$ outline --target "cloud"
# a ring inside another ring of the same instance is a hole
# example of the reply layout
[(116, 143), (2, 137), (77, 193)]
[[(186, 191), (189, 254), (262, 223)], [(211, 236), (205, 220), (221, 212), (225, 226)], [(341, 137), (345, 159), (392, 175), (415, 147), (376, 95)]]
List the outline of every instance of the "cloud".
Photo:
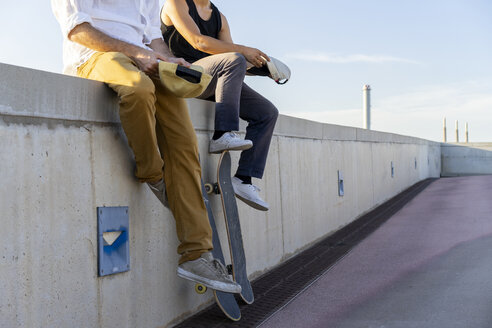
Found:
[(458, 84), (436, 85), (423, 86), (412, 91), (380, 99), (376, 99), (373, 104), (381, 110), (399, 113), (420, 112), (432, 113), (437, 112), (448, 113), (452, 115), (466, 116), (471, 114), (488, 113), (492, 107), (492, 95), (488, 89), (488, 83), (480, 83), (473, 81)]
[(391, 56), (383, 55), (370, 55), (360, 54), (344, 55), (323, 53), (309, 52), (305, 52), (303, 53), (293, 53), (285, 55), (285, 58), (295, 60), (328, 63), (338, 64), (361, 63), (373, 63), (377, 64), (393, 62), (400, 63), (418, 64), (418, 62), (414, 60), (403, 58)]

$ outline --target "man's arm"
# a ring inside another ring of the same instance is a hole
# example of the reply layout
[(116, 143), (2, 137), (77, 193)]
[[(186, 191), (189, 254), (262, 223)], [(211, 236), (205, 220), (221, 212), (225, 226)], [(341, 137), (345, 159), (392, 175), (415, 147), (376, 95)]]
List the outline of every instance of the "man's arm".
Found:
[(188, 12), (189, 8), (185, 0), (167, 0), (164, 6), (161, 17), (164, 22), (170, 20), (175, 27), (184, 38), (196, 49), (203, 52), (211, 54), (217, 54), (229, 52), (238, 52), (244, 55), (247, 60), (255, 66), (260, 67), (264, 64), (263, 58), (269, 60), (268, 56), (258, 49), (245, 46), (233, 43), (230, 34), (229, 26), (225, 18), (221, 13), (222, 19), (222, 29), (219, 35), (220, 39), (216, 39), (208, 36), (202, 35), (198, 27), (191, 17)]
[(168, 59), (166, 61), (189, 67), (191, 65), (182, 58), (177, 58), (172, 54), (171, 53), (168, 47), (162, 38), (158, 38), (160, 39), (154, 39), (148, 46), (156, 52), (161, 54), (162, 55)]
[(69, 40), (73, 41), (93, 50), (104, 52), (120, 52), (131, 58), (137, 65), (140, 70), (150, 76), (154, 76), (158, 74), (158, 60), (177, 62), (175, 58), (166, 57), (162, 52), (148, 50), (111, 37), (104, 33), (98, 30), (88, 23), (83, 23), (73, 28), (68, 35)]

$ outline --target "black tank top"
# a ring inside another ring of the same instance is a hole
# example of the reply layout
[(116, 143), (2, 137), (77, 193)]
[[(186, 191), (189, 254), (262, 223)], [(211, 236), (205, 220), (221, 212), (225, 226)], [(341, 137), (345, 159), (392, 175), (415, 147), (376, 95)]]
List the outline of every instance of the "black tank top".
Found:
[[(176, 29), (174, 25), (168, 26), (163, 23), (161, 25), (161, 30), (163, 34), (163, 37), (171, 52), (175, 57), (182, 58), (191, 63), (210, 55), (193, 48), (186, 40)], [(220, 12), (215, 5), (211, 2), (212, 14), (208, 21), (203, 20), (199, 15), (197, 9), (193, 0), (186, 0), (189, 8), (189, 14), (198, 26), (201, 33), (203, 35), (218, 39), (222, 25)]]

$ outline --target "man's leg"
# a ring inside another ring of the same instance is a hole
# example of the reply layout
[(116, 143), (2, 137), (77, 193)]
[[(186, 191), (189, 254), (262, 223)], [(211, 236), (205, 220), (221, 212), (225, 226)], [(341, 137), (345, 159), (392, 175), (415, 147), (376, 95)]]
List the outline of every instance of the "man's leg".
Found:
[(252, 177), (261, 179), (263, 175), (273, 132), (278, 115), (278, 111), (273, 104), (245, 84), (243, 84), (240, 103), (240, 112), (241, 118), (249, 122), (246, 131), (246, 138), (253, 141), (254, 146), (250, 149), (242, 152), (240, 157), (238, 169), (232, 180), (236, 196), (254, 208), (265, 211), (269, 209), (269, 205), (259, 196), (259, 190), (256, 186), (252, 184)]
[(205, 72), (212, 75), (213, 79), (199, 99), (214, 99), (216, 103), (215, 110), (215, 131), (210, 144), (209, 152), (214, 153), (219, 153), (225, 150), (243, 150), (251, 148), (254, 144), (249, 140), (241, 140), (233, 131), (239, 130), (239, 99), (244, 78), (246, 71), (246, 61), (243, 55), (236, 53), (226, 53), (206, 57), (193, 63), (203, 67)]
[[(273, 132), (278, 115), (278, 111), (273, 104), (245, 84), (244, 79), (246, 71), (246, 59), (241, 55), (234, 52), (206, 57), (194, 63), (203, 67), (205, 71), (213, 76), (213, 80), (207, 89), (199, 98), (208, 99), (215, 97), (216, 105), (221, 111), (216, 112), (216, 125), (223, 119), (227, 119), (229, 117), (221, 118), (217, 116), (229, 110), (229, 114), (237, 115), (237, 104), (239, 100), (239, 116), (249, 122), (245, 140), (252, 140), (253, 147), (242, 152), (238, 170), (233, 180), (235, 192), (238, 197), (250, 205), (261, 210), (268, 210), (268, 204), (259, 197), (256, 186), (252, 185), (251, 177), (262, 178)], [(218, 134), (216, 130), (214, 137)]]
[(253, 148), (246, 150), (241, 153), (237, 175), (248, 176), (258, 178), (262, 178), (274, 129), (279, 113), (275, 106), (268, 100), (248, 86), (243, 83), (240, 101), (240, 117), (249, 123), (246, 130), (246, 139), (253, 141)]
[(156, 80), (156, 98), (157, 138), (160, 151), (164, 159), (164, 178), (168, 192), (169, 204), (176, 220), (177, 235), (180, 242), (178, 252), (181, 256), (179, 264), (199, 258), (202, 253), (212, 250), (212, 231), (209, 223), (206, 209), (201, 191), (201, 170), (199, 160), (196, 134), (191, 122), (185, 100), (170, 94)]

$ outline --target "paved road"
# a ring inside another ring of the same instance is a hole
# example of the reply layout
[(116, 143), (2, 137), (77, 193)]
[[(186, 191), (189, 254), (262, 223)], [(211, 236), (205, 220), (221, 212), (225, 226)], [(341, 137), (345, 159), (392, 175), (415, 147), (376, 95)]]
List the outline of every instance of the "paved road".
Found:
[(404, 207), (374, 233), (362, 242), (311, 286), (260, 326), (262, 328), (284, 327), (397, 328), (453, 327), (492, 328), (492, 176), (476, 176), (472, 177), (446, 178), (437, 180)]

